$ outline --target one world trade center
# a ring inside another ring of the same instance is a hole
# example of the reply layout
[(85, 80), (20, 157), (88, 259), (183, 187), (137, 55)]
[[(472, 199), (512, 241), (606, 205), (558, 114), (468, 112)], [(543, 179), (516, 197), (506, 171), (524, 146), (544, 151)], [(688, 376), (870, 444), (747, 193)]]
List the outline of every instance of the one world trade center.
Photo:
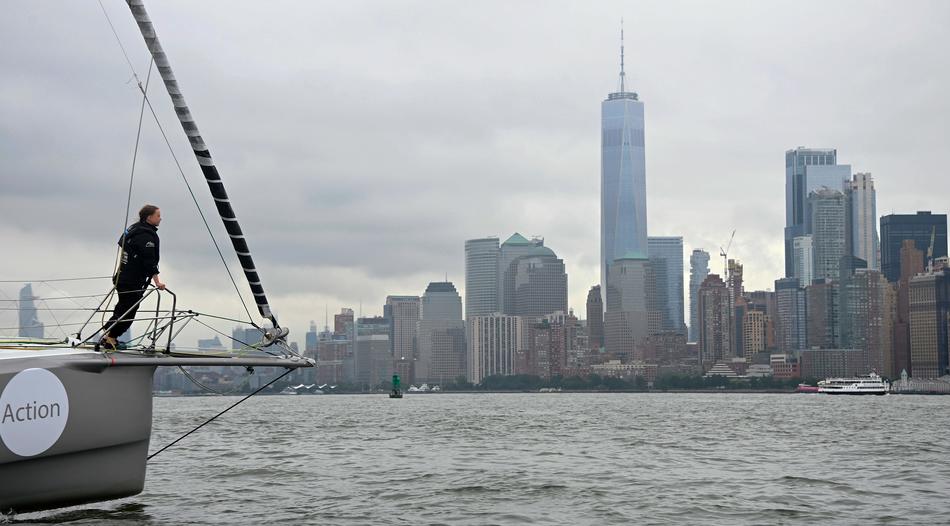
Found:
[(625, 89), (623, 46), (623, 34), (621, 30), (621, 52), (620, 89), (602, 102), (601, 185), (601, 280), (602, 290), (607, 290), (609, 266), (618, 258), (648, 259), (644, 135), (644, 108), (636, 93)]

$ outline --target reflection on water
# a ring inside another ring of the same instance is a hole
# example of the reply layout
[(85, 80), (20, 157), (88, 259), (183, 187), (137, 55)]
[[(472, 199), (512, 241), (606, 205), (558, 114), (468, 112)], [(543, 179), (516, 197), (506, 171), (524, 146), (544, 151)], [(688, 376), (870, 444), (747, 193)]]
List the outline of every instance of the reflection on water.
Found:
[[(715, 524), (942, 523), (950, 511), (950, 445), (944, 436), (950, 427), (950, 397), (895, 396), (838, 398), (814, 395), (718, 394), (468, 394), (410, 395), (399, 401), (380, 396), (277, 396), (253, 398), (150, 461), (145, 493), (136, 497), (61, 511), (16, 516), (10, 521), (21, 524), (258, 524), (264, 522), (339, 524), (675, 524), (701, 522)], [(156, 398), (153, 452), (236, 400), (232, 398)]]

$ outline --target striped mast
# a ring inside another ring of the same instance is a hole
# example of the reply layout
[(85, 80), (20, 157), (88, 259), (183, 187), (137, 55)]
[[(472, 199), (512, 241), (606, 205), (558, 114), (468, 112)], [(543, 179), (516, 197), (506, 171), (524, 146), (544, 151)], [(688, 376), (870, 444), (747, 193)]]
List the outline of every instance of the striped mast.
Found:
[(244, 235), (239, 224), (220, 176), (214, 164), (211, 154), (200, 133), (178, 85), (167, 56), (164, 52), (142, 0), (126, 0), (155, 63), (174, 106), (177, 117), (184, 131), (187, 136), (215, 203), (219, 215), (222, 220), (250, 287), (260, 314), (271, 321), (275, 328), (279, 328), (276, 318), (270, 308), (259, 276)]

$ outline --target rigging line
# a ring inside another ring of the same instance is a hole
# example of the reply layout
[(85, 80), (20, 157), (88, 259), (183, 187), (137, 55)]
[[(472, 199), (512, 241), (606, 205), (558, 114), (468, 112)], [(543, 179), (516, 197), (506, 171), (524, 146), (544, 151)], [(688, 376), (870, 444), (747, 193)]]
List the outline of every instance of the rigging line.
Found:
[(109, 276), (94, 276), (92, 277), (64, 278), (54, 279), (21, 280), (0, 280), (0, 283), (43, 283), (56, 282), (79, 281), (87, 280), (106, 279), (112, 278)]
[(258, 350), (272, 356), (276, 356), (276, 354), (270, 352), (260, 347), (255, 344), (250, 344), (233, 337), (224, 333), (210, 325), (203, 322), (195, 316), (194, 321), (195, 321), (216, 333), (244, 346), (247, 348)]
[(114, 35), (117, 42), (128, 65), (134, 78), (138, 81), (138, 77), (130, 59), (112, 22), (101, 0), (98, 0), (99, 5)]
[(193, 383), (204, 390), (218, 395), (224, 396), (229, 393), (220, 392), (210, 387), (205, 385), (199, 381), (190, 373), (183, 367), (179, 365), (177, 368), (182, 372), (184, 376), (190, 380)]
[(253, 326), (257, 327), (233, 276), (207, 220), (190, 184), (185, 174), (161, 123), (147, 95), (143, 92), (144, 99), (159, 129), (173, 159), (201, 218), (210, 236), (223, 265), (248, 316), (248, 320)]
[(255, 391), (241, 399), (196, 427), (154, 453), (150, 454), (147, 458), (147, 460), (151, 460), (155, 456), (169, 448), (214, 420), (243, 402), (265, 389), (293, 371), (295, 369), (287, 369), (286, 371)]

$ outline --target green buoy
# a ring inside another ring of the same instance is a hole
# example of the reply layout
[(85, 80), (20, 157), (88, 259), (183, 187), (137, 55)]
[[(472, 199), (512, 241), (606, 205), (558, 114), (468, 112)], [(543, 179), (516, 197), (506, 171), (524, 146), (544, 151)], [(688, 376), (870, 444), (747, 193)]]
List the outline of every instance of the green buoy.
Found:
[(402, 398), (403, 394), (400, 387), (400, 379), (398, 374), (393, 374), (392, 379), (392, 388), (388, 398)]

